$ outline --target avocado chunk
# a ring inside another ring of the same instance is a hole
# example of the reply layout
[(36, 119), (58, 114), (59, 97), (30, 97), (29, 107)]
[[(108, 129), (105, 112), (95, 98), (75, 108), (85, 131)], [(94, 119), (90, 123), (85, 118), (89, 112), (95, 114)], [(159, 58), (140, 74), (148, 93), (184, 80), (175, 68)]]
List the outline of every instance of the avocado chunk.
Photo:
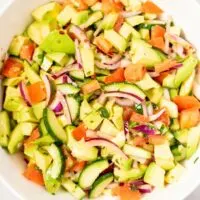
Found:
[(149, 184), (159, 188), (163, 188), (164, 187), (165, 171), (165, 170), (161, 168), (161, 167), (157, 165), (153, 162), (148, 166), (148, 167), (145, 173), (144, 177), (144, 181)]
[(162, 84), (163, 86), (164, 87), (173, 89), (178, 87), (175, 86), (175, 74), (168, 74), (164, 79)]
[(166, 182), (172, 184), (170, 183), (178, 182), (180, 178), (181, 178), (185, 171), (185, 169), (181, 164), (177, 163), (175, 167), (169, 171), (167, 173), (165, 179)]
[(154, 152), (155, 160), (156, 164), (166, 170), (170, 170), (171, 169), (175, 166), (174, 162), (174, 158), (172, 153), (170, 149), (169, 143), (164, 143), (166, 144), (156, 145), (154, 147)]
[(145, 75), (142, 80), (139, 81), (135, 83), (138, 87), (145, 91), (153, 88), (159, 88), (160, 86), (157, 82), (152, 79), (148, 73), (145, 73)]
[(27, 31), (28, 35), (31, 39), (32, 40), (37, 44), (40, 45), (43, 41), (49, 34), (54, 26), (49, 23), (45, 21), (36, 21), (34, 22), (29, 26)]
[(71, 23), (76, 25), (80, 25), (84, 23), (88, 20), (89, 15), (89, 11), (85, 10), (86, 11), (80, 11), (75, 13), (72, 17)]
[(100, 24), (100, 27), (98, 28), (101, 28), (105, 30), (112, 29), (113, 29), (114, 26), (118, 18), (119, 14), (114, 12), (110, 12), (112, 13), (107, 14), (104, 18)]
[(187, 143), (186, 158), (189, 159), (196, 151), (198, 147), (200, 139), (200, 125), (199, 123), (196, 127), (190, 128), (188, 134)]
[(92, 49), (88, 47), (84, 46), (80, 48), (80, 50), (83, 66), (84, 73), (86, 77), (88, 77), (94, 75), (94, 67), (95, 69), (94, 60), (95, 60), (94, 57), (94, 53)]
[(41, 102), (36, 104), (35, 104), (32, 106), (33, 112), (36, 118), (39, 120), (42, 118), (43, 114), (43, 110), (44, 110), (46, 106), (46, 102), (44, 101)]
[(188, 134), (188, 129), (183, 129), (181, 130), (177, 130), (174, 134), (175, 137), (181, 144), (186, 145), (187, 144)]
[(123, 108), (117, 105), (116, 104), (113, 108), (113, 115), (111, 119), (114, 124), (118, 130), (122, 131), (124, 127), (123, 116)]
[(41, 79), (39, 75), (34, 71), (27, 61), (24, 61), (24, 71), (26, 76), (31, 84), (33, 84), (37, 82), (41, 81)]
[(24, 44), (28, 43), (29, 39), (27, 37), (19, 35), (20, 36), (15, 36), (12, 41), (8, 50), (9, 54), (16, 56), (19, 56), (21, 49), (22, 48)]
[(2, 85), (5, 86), (15, 86), (19, 84), (23, 79), (22, 74), (20, 77), (6, 78), (4, 79)]
[(35, 9), (32, 13), (33, 18), (38, 21), (45, 20), (49, 20), (55, 18), (61, 10), (61, 5), (55, 2), (52, 2), (45, 4)]
[(175, 78), (174, 83), (176, 87), (179, 87), (182, 82), (184, 81), (191, 75), (195, 68), (198, 62), (198, 59), (193, 55), (189, 56), (183, 63), (183, 66), (177, 70), (177, 72)]
[(7, 87), (6, 91), (6, 95), (3, 107), (4, 107), (4, 109), (12, 112), (19, 111), (23, 108), (26, 107), (26, 106), (22, 98), (18, 89), (13, 87)]
[(88, 103), (86, 99), (84, 99), (81, 104), (80, 111), (80, 119), (83, 120), (88, 114), (92, 112), (92, 108), (89, 103)]
[(163, 93), (163, 88), (161, 87), (157, 87), (159, 88), (153, 88), (147, 91), (146, 92), (147, 97), (151, 100), (150, 101), (156, 104), (158, 104), (160, 101), (162, 97)]
[(62, 34), (58, 32), (60, 31), (55, 30), (50, 33), (49, 34), (44, 40), (40, 46), (40, 48), (44, 51), (48, 53), (61, 52), (59, 53), (74, 54), (75, 52), (75, 48), (74, 43), (70, 37), (66, 34)]
[(44, 57), (44, 52), (38, 47), (37, 47), (34, 52), (33, 56), (32, 60), (33, 58), (33, 62), (34, 61), (39, 65), (41, 65), (42, 62)]
[(45, 55), (42, 63), (40, 67), (42, 69), (45, 71), (48, 71), (51, 67), (53, 64), (53, 60), (50, 58), (46, 56)]
[(144, 23), (144, 16), (134, 16), (126, 18), (126, 22), (132, 26), (133, 27), (138, 25)]
[(104, 119), (100, 116), (99, 112), (95, 111), (93, 111), (83, 119), (84, 124), (85, 124), (88, 129), (94, 130), (100, 125), (103, 120)]
[(61, 25), (61, 27), (66, 25), (66, 24), (70, 22), (70, 21), (77, 12), (75, 8), (70, 5), (66, 5), (68, 6), (64, 6), (66, 7), (61, 11), (57, 17), (57, 20), (60, 27)]
[(102, 124), (100, 130), (101, 133), (106, 135), (115, 137), (119, 132), (119, 131), (111, 121), (107, 119), (104, 119)]
[(186, 156), (186, 147), (184, 147), (184, 146), (180, 144), (181, 145), (175, 146), (177, 147), (172, 148), (172, 152), (174, 156), (175, 161), (178, 162), (185, 160)]
[(112, 29), (108, 30), (105, 30), (104, 35), (105, 39), (107, 39), (118, 51), (122, 53), (123, 52), (125, 51), (127, 47), (127, 43), (125, 39), (120, 35)]
[(46, 56), (57, 63), (58, 65), (62, 66), (62, 67), (68, 63), (69, 59), (69, 57), (64, 53), (60, 53), (54, 52), (56, 53), (48, 53)]

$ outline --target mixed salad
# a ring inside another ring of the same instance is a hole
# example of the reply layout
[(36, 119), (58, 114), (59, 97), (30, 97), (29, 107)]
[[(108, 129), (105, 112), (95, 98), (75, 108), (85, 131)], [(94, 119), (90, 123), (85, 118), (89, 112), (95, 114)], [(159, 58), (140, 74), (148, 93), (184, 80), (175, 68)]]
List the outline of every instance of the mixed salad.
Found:
[(150, 1), (143, 2), (139, 0), (62, 0), (48, 3), (37, 8), (32, 13), (33, 21), (27, 28), (23, 34), (15, 36), (11, 43), (7, 54), (2, 62), (1, 81), (5, 92), (1, 96), (2, 102), (0, 116), (0, 145), (11, 154), (21, 151), (27, 164), (23, 175), (31, 181), (45, 187), (48, 192), (54, 194), (62, 187), (72, 194), (76, 199), (95, 198), (106, 194), (120, 197), (121, 200), (138, 200), (142, 198), (143, 194), (152, 192), (155, 187), (161, 188), (171, 183), (178, 181), (184, 172), (182, 161), (190, 158), (197, 150), (200, 138), (200, 69), (194, 47), (182, 37), (182, 30), (175, 25), (170, 17), (165, 17), (162, 9)]

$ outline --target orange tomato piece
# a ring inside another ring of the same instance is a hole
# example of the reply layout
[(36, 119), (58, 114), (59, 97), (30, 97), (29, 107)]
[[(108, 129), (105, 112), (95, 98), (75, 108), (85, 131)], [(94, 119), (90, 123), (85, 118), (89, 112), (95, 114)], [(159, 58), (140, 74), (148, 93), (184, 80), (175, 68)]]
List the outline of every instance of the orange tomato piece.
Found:
[(115, 0), (102, 0), (102, 12), (103, 10), (104, 14), (107, 14), (111, 12), (121, 12), (124, 8), (123, 4), (120, 2), (115, 2)]
[(161, 72), (159, 76), (154, 78), (154, 80), (155, 80), (162, 85), (163, 81), (169, 74), (169, 72), (162, 72), (162, 74)]
[(85, 95), (93, 92), (99, 89), (100, 89), (100, 85), (98, 81), (97, 80), (94, 80), (90, 81), (91, 82), (85, 84), (85, 85), (82, 86), (82, 90), (84, 94)]
[(149, 144), (156, 145), (164, 144), (167, 140), (165, 136), (161, 135), (149, 135), (148, 138)]
[(157, 26), (152, 27), (151, 34), (151, 38), (163, 37), (163, 39), (166, 31), (166, 29), (159, 25), (155, 25)]
[(123, 117), (124, 121), (129, 121), (133, 112), (133, 109), (130, 107), (124, 107), (123, 112)]
[(94, 43), (100, 50), (106, 54), (109, 54), (111, 52), (112, 48), (112, 44), (101, 35), (99, 36), (94, 39)]
[(143, 146), (147, 143), (147, 139), (143, 137), (137, 136), (133, 139), (133, 144), (134, 146), (138, 146), (142, 147)]
[(86, 161), (79, 161), (81, 162), (77, 162), (72, 168), (71, 171), (76, 172), (81, 172), (85, 166), (86, 165)]
[(120, 198), (120, 200), (141, 200), (141, 195), (139, 191), (137, 190), (132, 191), (129, 186), (123, 185), (125, 186), (118, 186), (112, 189), (112, 194), (115, 196), (119, 196)]
[(149, 40), (149, 43), (153, 46), (164, 51), (165, 45), (164, 38), (162, 37), (159, 37), (155, 38), (151, 38), (151, 40)]
[(21, 73), (23, 68), (23, 64), (17, 59), (13, 58), (8, 58), (5, 62), (3, 66), (2, 75), (4, 75), (6, 77), (10, 78), (19, 76)]
[(81, 11), (81, 10), (85, 10), (88, 9), (88, 5), (83, 1), (85, 0), (71, 0), (71, 2), (75, 5), (73, 6), (77, 7), (77, 9)]
[(142, 123), (149, 122), (149, 121), (148, 117), (145, 116), (137, 113), (133, 111), (131, 116), (130, 121), (137, 122), (138, 123)]
[(28, 86), (27, 87), (28, 92), (30, 99), (33, 104), (38, 103), (42, 101), (46, 98), (46, 92), (45, 87), (43, 82), (38, 82), (33, 84), (32, 84)]
[(161, 121), (162, 122), (167, 126), (171, 125), (170, 124), (170, 119), (169, 114), (166, 110), (156, 121)]
[(178, 96), (174, 97), (173, 101), (175, 102), (178, 107), (179, 111), (186, 110), (184, 109), (196, 108), (200, 108), (200, 102), (193, 96)]
[(65, 163), (65, 171), (69, 171), (74, 165), (76, 161), (74, 157), (70, 155), (68, 155), (68, 156)]
[(197, 108), (191, 108), (193, 109), (189, 109), (181, 111), (180, 116), (180, 125), (181, 129), (194, 127), (195, 126), (199, 123), (200, 115), (199, 109)]
[(74, 138), (78, 141), (80, 141), (83, 137), (85, 140), (86, 136), (86, 132), (87, 130), (83, 123), (81, 124), (76, 128), (74, 129), (72, 133)]
[(125, 20), (123, 16), (121, 15), (119, 15), (117, 21), (114, 26), (114, 30), (117, 32), (119, 32), (119, 31), (123, 24)]
[(177, 65), (177, 61), (168, 59), (165, 60), (165, 61), (156, 65), (155, 66), (155, 71), (159, 73), (164, 72), (168, 70), (176, 65)]
[(98, 3), (98, 0), (83, 0), (84, 3), (89, 6), (93, 6), (97, 1)]
[(35, 48), (35, 44), (31, 43), (29, 44), (27, 44), (23, 46), (20, 52), (20, 58), (23, 59), (28, 60), (28, 61), (32, 60), (32, 58)]
[(123, 68), (119, 68), (116, 70), (110, 75), (105, 78), (105, 83), (111, 83), (120, 82), (124, 82), (125, 80), (124, 73), (124, 69)]
[(40, 137), (39, 129), (37, 128), (35, 129), (34, 129), (30, 136), (24, 141), (24, 146), (27, 146)]
[(33, 182), (42, 186), (44, 185), (44, 181), (43, 176), (41, 172), (37, 167), (35, 164), (29, 164), (26, 169), (24, 173), (24, 176), (29, 180)]
[(151, 1), (146, 1), (142, 6), (142, 11), (145, 13), (155, 14), (159, 15), (163, 13), (163, 10), (154, 3)]
[(126, 81), (131, 82), (136, 82), (142, 80), (146, 72), (146, 67), (145, 69), (144, 65), (137, 63), (139, 64), (131, 64), (126, 67), (125, 70), (124, 74)]

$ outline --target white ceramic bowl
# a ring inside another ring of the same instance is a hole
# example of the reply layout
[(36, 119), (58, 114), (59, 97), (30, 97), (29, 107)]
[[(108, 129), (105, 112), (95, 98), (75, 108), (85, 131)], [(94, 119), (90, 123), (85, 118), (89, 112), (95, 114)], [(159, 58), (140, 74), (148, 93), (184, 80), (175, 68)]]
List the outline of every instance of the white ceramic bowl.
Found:
[[(55, 196), (50, 195), (42, 188), (30, 182), (23, 177), (24, 163), (23, 158), (19, 155), (9, 156), (4, 150), (0, 149), (0, 180), (20, 199), (37, 200), (35, 199), (52, 200), (50, 199), (57, 200), (63, 199), (70, 200), (74, 199), (66, 192), (61, 192)], [(30, 14), (33, 9), (49, 0), (12, 0), (10, 4), (6, 6), (5, 10), (0, 11), (0, 58), (5, 53), (10, 42), (13, 36), (22, 32), (31, 20)], [(168, 14), (172, 16), (176, 23), (182, 27), (187, 38), (198, 50), (198, 55), (200, 55), (200, 29), (199, 25), (200, 19), (200, 7), (195, 0), (155, 0)], [(143, 198), (145, 199), (154, 200), (169, 200), (179, 200), (183, 199), (195, 189), (200, 183), (200, 178), (199, 174), (200, 168), (200, 159), (194, 164), (195, 159), (200, 155), (200, 151), (198, 151), (190, 160), (185, 163), (186, 168), (186, 172), (183, 178), (178, 183), (171, 185), (164, 189), (160, 190), (156, 190), (151, 194)], [(113, 199), (109, 196), (98, 199)]]

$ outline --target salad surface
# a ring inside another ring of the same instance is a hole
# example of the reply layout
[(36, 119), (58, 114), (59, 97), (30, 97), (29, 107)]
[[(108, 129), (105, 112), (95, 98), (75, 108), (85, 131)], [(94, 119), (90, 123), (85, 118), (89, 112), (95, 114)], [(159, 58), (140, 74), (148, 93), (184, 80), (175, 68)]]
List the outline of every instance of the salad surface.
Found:
[(183, 161), (191, 158), (198, 148), (200, 137), (200, 72), (199, 61), (195, 53), (195, 49), (183, 36), (181, 28), (175, 25), (171, 17), (166, 17), (162, 9), (150, 1), (143, 2), (139, 0), (61, 0), (50, 2), (35, 9), (32, 13), (33, 21), (21, 35), (16, 35), (11, 42), (8, 52), (1, 63), (1, 82), (5, 93), (0, 95), (4, 102), (0, 107), (0, 145), (11, 154), (22, 152), (27, 166), (23, 174), (25, 178), (43, 187), (51, 194), (56, 194), (62, 187), (76, 199), (95, 198), (105, 195), (117, 196), (122, 200), (139, 200), (147, 193), (152, 192), (154, 188), (162, 188), (179, 180), (185, 172)]

